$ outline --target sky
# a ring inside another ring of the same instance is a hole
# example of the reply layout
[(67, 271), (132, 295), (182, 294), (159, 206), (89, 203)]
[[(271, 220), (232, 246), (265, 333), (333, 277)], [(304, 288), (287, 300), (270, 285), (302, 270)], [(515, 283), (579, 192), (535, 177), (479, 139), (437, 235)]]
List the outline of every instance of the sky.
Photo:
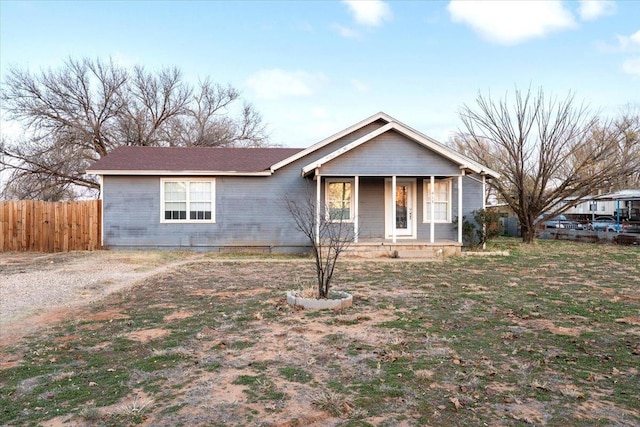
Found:
[[(4, 81), (9, 66), (16, 66), (34, 71), (60, 68), (68, 58), (111, 58), (122, 66), (142, 65), (150, 70), (179, 66), (188, 82), (208, 78), (215, 82), (234, 86), (261, 114), (268, 127), (272, 143), (292, 147), (306, 147), (381, 111), (433, 138), (446, 142), (462, 125), (457, 113), (463, 105), (473, 106), (479, 93), (498, 99), (519, 89), (542, 88), (547, 95), (565, 98), (572, 91), (577, 99), (605, 115), (614, 115), (627, 104), (640, 104), (640, 0), (598, 1), (320, 1), (0, 1), (0, 81)], [(16, 125), (3, 120), (0, 124), (5, 135), (16, 132)]]

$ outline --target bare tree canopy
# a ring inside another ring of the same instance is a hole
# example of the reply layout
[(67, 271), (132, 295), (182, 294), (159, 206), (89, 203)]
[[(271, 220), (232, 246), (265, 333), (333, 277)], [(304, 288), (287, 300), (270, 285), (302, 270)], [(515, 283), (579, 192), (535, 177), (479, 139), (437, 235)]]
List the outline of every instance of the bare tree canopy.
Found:
[[(582, 104), (577, 104), (572, 93), (563, 99), (545, 97), (543, 90), (524, 92), (516, 89), (512, 103), (508, 96), (498, 100), (479, 94), (474, 107), (464, 105), (459, 113), (465, 129), (458, 133), (455, 141), (459, 149), (470, 157), (501, 173), (501, 178), (489, 182), (501, 199), (509, 205), (518, 217), (522, 227), (523, 241), (529, 242), (533, 241), (536, 220), (543, 213), (555, 215), (571, 207), (562, 203), (569, 197), (582, 198), (604, 188), (610, 188), (617, 183), (624, 182), (638, 172), (638, 128), (633, 126), (633, 115), (616, 121), (602, 122)], [(635, 150), (636, 156), (629, 156)]]
[(72, 198), (79, 188), (98, 189), (97, 181), (83, 174), (86, 168), (118, 146), (260, 146), (269, 144), (266, 128), (259, 113), (250, 104), (242, 103), (239, 91), (232, 87), (212, 83), (208, 78), (194, 86), (184, 81), (181, 71), (176, 68), (165, 68), (153, 73), (137, 65), (132, 69), (123, 68), (111, 61), (85, 59), (68, 59), (61, 68), (37, 73), (15, 67), (10, 69), (2, 86), (0, 100), (8, 118), (23, 125), (24, 135), (20, 140), (9, 141), (5, 138), (0, 145), (0, 170), (9, 173), (9, 183), (3, 190), (4, 198), (35, 198), (53, 200)]
[(614, 191), (632, 188), (636, 188), (640, 189), (640, 104), (638, 105), (627, 105), (616, 118), (612, 122), (613, 131), (619, 135), (618, 142), (617, 154), (621, 162), (625, 165), (624, 169), (629, 170), (630, 174), (619, 175), (611, 181), (609, 188), (602, 188), (606, 191)]

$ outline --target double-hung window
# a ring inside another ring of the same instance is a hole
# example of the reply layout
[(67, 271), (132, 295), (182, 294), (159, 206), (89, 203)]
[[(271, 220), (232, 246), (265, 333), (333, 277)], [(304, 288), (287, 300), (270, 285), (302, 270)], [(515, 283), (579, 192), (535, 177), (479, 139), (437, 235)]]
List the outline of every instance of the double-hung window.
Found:
[(161, 222), (215, 222), (215, 179), (167, 179), (161, 179)]
[[(452, 179), (446, 179), (444, 180), (435, 180), (433, 188), (433, 199), (434, 215), (433, 222), (451, 222), (451, 195)], [(424, 180), (424, 191), (423, 193), (425, 202), (424, 207), (424, 222), (431, 222), (431, 210), (432, 190), (430, 180)]]
[(354, 201), (354, 194), (353, 190), (354, 184), (354, 180), (329, 178), (326, 180), (325, 193), (325, 201), (328, 220), (337, 222), (342, 221), (353, 221), (354, 217), (353, 207)]

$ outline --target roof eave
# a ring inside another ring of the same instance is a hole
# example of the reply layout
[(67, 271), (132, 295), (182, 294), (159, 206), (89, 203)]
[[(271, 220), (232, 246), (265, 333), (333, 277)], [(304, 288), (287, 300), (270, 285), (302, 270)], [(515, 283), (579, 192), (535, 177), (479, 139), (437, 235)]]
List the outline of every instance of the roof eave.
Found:
[(194, 171), (187, 170), (183, 171), (161, 170), (94, 170), (88, 169), (86, 173), (95, 175), (132, 176), (202, 176), (269, 176), (273, 174), (270, 170), (253, 172), (223, 171), (204, 171), (200, 170)]

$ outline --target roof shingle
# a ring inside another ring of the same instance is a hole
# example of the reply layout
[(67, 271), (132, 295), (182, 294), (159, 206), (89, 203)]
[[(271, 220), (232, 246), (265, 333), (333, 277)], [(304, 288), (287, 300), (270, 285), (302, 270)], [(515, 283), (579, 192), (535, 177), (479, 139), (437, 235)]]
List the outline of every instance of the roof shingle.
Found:
[(178, 172), (182, 171), (205, 172), (221, 172), (252, 173), (266, 171), (273, 165), (301, 151), (299, 148), (241, 148), (219, 147), (137, 147), (127, 146), (117, 148), (109, 154), (96, 162), (87, 170), (88, 172), (97, 171), (135, 171), (139, 172), (152, 171)]

